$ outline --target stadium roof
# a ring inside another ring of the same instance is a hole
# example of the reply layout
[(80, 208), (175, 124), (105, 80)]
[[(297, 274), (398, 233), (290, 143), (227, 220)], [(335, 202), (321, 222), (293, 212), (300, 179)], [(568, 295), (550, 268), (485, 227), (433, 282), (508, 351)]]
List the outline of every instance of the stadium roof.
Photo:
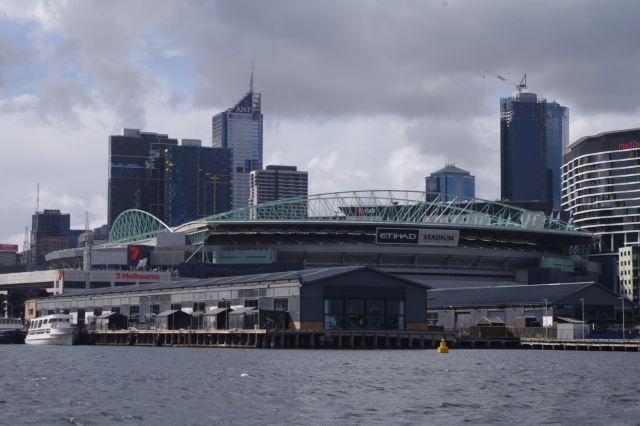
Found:
[(128, 210), (120, 214), (113, 223), (109, 235), (109, 244), (118, 244), (148, 240), (163, 232), (183, 232), (188, 236), (190, 244), (202, 244), (210, 234), (210, 229), (218, 224), (233, 223), (331, 224), (360, 224), (385, 226), (406, 225), (451, 228), (465, 228), (519, 231), (587, 237), (593, 234), (553, 217), (507, 204), (473, 198), (457, 198), (447, 201), (442, 200), (441, 194), (416, 191), (372, 190), (322, 194), (280, 200), (234, 210), (197, 220), (172, 228), (147, 212), (139, 210)]

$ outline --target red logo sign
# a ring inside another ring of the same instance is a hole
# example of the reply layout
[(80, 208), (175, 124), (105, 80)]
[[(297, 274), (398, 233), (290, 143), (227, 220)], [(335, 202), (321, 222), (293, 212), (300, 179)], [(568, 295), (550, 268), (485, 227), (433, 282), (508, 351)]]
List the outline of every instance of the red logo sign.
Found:
[(628, 149), (640, 148), (640, 140), (633, 140), (627, 142), (618, 144), (618, 148), (619, 150)]
[(130, 246), (128, 247), (129, 253), (129, 259), (130, 261), (134, 261), (138, 260), (139, 257), (141, 252), (139, 248), (136, 246)]

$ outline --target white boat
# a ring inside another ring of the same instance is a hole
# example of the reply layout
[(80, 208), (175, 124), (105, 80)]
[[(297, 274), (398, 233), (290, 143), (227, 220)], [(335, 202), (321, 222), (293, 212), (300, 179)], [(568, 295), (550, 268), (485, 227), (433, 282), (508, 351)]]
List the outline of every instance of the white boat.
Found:
[(20, 319), (14, 318), (0, 318), (0, 343), (20, 343), (24, 342), (25, 335), (22, 323)]
[(40, 317), (30, 320), (27, 335), (25, 339), (25, 344), (40, 345), (72, 345), (73, 341), (73, 327), (71, 323), (73, 316), (65, 314), (54, 314)]

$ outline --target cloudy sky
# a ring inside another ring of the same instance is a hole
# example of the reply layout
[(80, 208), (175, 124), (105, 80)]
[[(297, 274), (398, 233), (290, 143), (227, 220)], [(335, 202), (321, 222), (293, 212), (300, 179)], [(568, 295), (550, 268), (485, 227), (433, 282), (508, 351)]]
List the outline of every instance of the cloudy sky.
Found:
[(476, 175), (477, 196), (495, 200), (499, 195), (499, 97), (511, 95), (515, 90), (495, 77), (500, 74), (516, 82), (526, 72), (530, 90), (570, 107), (570, 140), (606, 130), (639, 126), (640, 60), (640, 1), (441, 1), (306, 1), (302, 0), (150, 1), (10, 1), (0, 0), (0, 242), (21, 242), (35, 205), (36, 184), (40, 183), (40, 206), (72, 213), (72, 225), (83, 227), (85, 210), (95, 227), (107, 221), (107, 147), (109, 134), (119, 134), (123, 126), (164, 133), (176, 138), (198, 138), (211, 145), (211, 115), (233, 105), (248, 90), (251, 61), (255, 63), (255, 88), (263, 94), (265, 164), (291, 164), (310, 172), (310, 193), (365, 189), (424, 189), (424, 177), (450, 161)]

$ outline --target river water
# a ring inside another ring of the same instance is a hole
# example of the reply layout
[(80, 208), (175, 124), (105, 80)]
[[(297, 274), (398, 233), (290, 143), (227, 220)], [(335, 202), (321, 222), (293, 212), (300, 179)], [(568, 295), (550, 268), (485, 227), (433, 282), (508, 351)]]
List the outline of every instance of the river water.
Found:
[(0, 350), (0, 424), (150, 425), (277, 424), (321, 425), (382, 424), (573, 424), (640, 425), (640, 353), (506, 350), (453, 350), (448, 354), (439, 354), (434, 350), (383, 350), (371, 351), (285, 350), (142, 347), (55, 346), (1, 345)]

